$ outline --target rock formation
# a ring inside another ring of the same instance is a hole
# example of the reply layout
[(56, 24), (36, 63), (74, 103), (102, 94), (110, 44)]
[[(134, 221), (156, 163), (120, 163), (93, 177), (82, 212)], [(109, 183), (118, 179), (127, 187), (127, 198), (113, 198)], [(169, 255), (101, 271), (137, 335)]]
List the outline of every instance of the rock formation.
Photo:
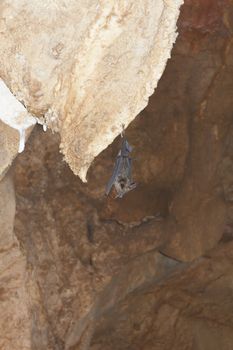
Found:
[[(105, 185), (111, 174), (114, 160), (119, 148), (119, 137), (94, 160), (88, 172), (88, 182), (84, 184), (71, 170), (59, 152), (60, 141), (64, 142), (65, 131), (58, 133), (44, 132), (39, 125), (34, 128), (23, 153), (19, 155), (0, 184), (1, 225), (0, 276), (1, 282), (0, 309), (3, 316), (0, 325), (1, 349), (72, 350), (231, 350), (233, 346), (233, 288), (232, 284), (233, 268), (233, 130), (232, 126), (233, 96), (233, 20), (233, 1), (187, 0), (182, 7), (178, 23), (179, 34), (166, 68), (155, 92), (151, 97), (147, 106), (126, 130), (126, 135), (133, 147), (133, 171), (138, 187), (122, 199), (106, 198), (104, 194)], [(39, 110), (32, 110), (24, 100), (29, 113), (36, 114)], [(10, 129), (13, 141), (18, 132)]]
[(15, 205), (15, 195), (12, 180), (10, 175), (7, 175), (0, 183), (0, 239), (1, 243), (0, 256), (0, 308), (1, 312), (0, 327), (1, 336), (0, 337), (0, 348), (5, 350), (18, 349), (31, 349), (30, 335), (31, 331), (31, 321), (29, 315), (28, 295), (25, 287), (26, 273), (26, 261), (25, 256), (22, 252), (14, 233)]
[(164, 69), (176, 36), (176, 24), (182, 0), (106, 1), (93, 0), (89, 1), (75, 1), (45, 0), (41, 1), (15, 0), (10, 1), (2, 0), (0, 6), (1, 21), (0, 26), (1, 38), (0, 75), (14, 94), (41, 123), (60, 133), (61, 137), (61, 149), (74, 173), (79, 175), (84, 182), (86, 178), (86, 173), (93, 159), (112, 142), (122, 129), (123, 123), (126, 127), (146, 105)]

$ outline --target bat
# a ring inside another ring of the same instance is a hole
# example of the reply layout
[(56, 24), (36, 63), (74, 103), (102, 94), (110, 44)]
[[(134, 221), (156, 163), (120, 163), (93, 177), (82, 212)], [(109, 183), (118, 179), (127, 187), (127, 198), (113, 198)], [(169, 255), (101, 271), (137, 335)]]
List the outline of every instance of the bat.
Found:
[(136, 187), (136, 183), (133, 182), (132, 179), (131, 173), (132, 169), (132, 160), (130, 156), (131, 151), (132, 153), (132, 148), (129, 144), (125, 137), (124, 133), (124, 129), (123, 128), (122, 136), (123, 138), (121, 148), (117, 156), (114, 168), (113, 173), (106, 187), (106, 191), (105, 192), (107, 196), (110, 192), (114, 184), (114, 186), (117, 193), (117, 194), (115, 198), (121, 198), (128, 192), (132, 190)]

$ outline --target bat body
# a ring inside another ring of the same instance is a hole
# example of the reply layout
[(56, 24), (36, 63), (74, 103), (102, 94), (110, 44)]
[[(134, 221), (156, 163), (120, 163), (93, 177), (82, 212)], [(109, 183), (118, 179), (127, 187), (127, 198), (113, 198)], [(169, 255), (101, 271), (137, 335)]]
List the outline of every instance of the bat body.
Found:
[(132, 160), (130, 157), (130, 154), (132, 150), (132, 148), (129, 144), (125, 137), (123, 135), (123, 139), (121, 148), (117, 156), (112, 176), (109, 181), (106, 188), (106, 194), (107, 196), (110, 192), (113, 186), (114, 185), (117, 195), (116, 197), (122, 198), (125, 194), (136, 187), (136, 185), (132, 180), (131, 176)]

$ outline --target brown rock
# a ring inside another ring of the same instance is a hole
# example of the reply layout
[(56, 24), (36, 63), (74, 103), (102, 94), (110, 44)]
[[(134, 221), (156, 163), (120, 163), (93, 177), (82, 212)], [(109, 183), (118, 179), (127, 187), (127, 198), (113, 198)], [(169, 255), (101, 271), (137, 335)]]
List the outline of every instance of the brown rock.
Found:
[[(104, 197), (105, 184), (110, 176), (119, 147), (118, 139), (96, 158), (88, 173), (88, 184), (83, 184), (70, 170), (59, 152), (60, 137), (51, 133), (45, 134), (39, 128), (35, 128), (24, 153), (18, 157), (14, 165), (14, 176), (16, 195), (16, 205), (15, 232), (24, 256), (27, 274), (26, 285), (27, 297), (21, 296), (23, 309), (29, 301), (30, 317), (23, 329), (15, 328), (6, 316), (8, 337), (3, 340), (5, 348), (21, 348), (17, 341), (26, 342), (31, 349), (44, 350), (132, 350), (232, 350), (233, 308), (232, 295), (233, 247), (232, 163), (233, 159), (232, 96), (233, 89), (232, 70), (232, 3), (203, 1), (194, 2), (186, 1), (180, 22), (181, 35), (174, 48), (171, 59), (155, 93), (150, 99), (149, 105), (126, 131), (127, 138), (134, 147), (133, 155), (134, 159), (133, 172), (138, 187), (120, 200)], [(20, 317), (14, 305), (8, 303), (6, 307), (16, 317)], [(11, 206), (11, 216), (6, 217), (7, 222), (13, 222), (13, 210)], [(54, 49), (54, 54), (59, 57), (60, 45)], [(31, 343), (27, 343), (29, 327)], [(19, 291), (25, 282), (20, 280)]]
[(91, 349), (97, 350), (102, 349), (140, 349), (144, 350), (155, 349), (175, 350), (200, 349), (214, 349), (231, 350), (233, 342), (233, 336), (232, 332), (233, 324), (232, 314), (233, 310), (232, 295), (232, 276), (233, 246), (232, 242), (229, 244), (221, 245), (218, 249), (213, 251), (210, 255), (200, 259), (194, 264), (181, 267), (171, 276), (167, 280), (157, 281), (152, 285), (133, 291), (125, 298), (102, 316), (93, 335)]
[(29, 319), (28, 300), (27, 291), (25, 287), (26, 277), (26, 261), (20, 249), (19, 244), (14, 234), (15, 198), (14, 190), (12, 180), (8, 174), (4, 179), (0, 181), (0, 239), (1, 243), (0, 256), (0, 311), (1, 315), (0, 322), (0, 348), (6, 350), (27, 349), (31, 349), (30, 328), (31, 324)]

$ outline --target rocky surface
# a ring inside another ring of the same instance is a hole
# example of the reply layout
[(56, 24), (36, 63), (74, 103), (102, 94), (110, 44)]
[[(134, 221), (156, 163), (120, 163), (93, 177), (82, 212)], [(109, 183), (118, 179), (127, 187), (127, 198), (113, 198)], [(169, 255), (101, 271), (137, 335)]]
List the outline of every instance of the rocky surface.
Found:
[(0, 121), (0, 175), (1, 173), (0, 178), (1, 180), (5, 175), (7, 171), (10, 167), (14, 158), (18, 152), (18, 132), (9, 126)]
[[(67, 161), (75, 174), (78, 174), (84, 182), (87, 171), (94, 157), (107, 147), (122, 130), (123, 123), (126, 127), (146, 105), (162, 74), (176, 37), (176, 24), (182, 0), (167, 1), (163, 0), (125, 1), (82, 0), (74, 1), (46, 0), (42, 2), (23, 0), (2, 0), (0, 6), (1, 19), (0, 24), (1, 41), (0, 76), (10, 88), (13, 93), (40, 122), (61, 134), (61, 148)], [(2, 112), (0, 108), (0, 120)]]
[[(84, 184), (72, 172), (59, 153), (59, 134), (45, 133), (37, 125), (28, 141), (25, 152), (15, 160), (13, 170), (16, 198), (15, 234), (20, 245), (16, 244), (16, 250), (21, 262), (17, 266), (25, 278), (19, 277), (18, 291), (23, 291), (20, 299), (23, 312), (17, 313), (16, 305), (6, 298), (6, 309), (18, 319), (23, 314), (24, 328), (10, 327), (13, 323), (9, 317), (8, 335), (1, 340), (3, 349), (70, 350), (220, 350), (231, 350), (233, 345), (233, 300), (232, 296), (233, 256), (233, 208), (232, 204), (233, 164), (233, 131), (232, 127), (233, 95), (233, 58), (232, 23), (233, 5), (231, 1), (213, 1), (200, 0), (194, 4), (187, 0), (182, 9), (178, 25), (180, 33), (169, 62), (157, 89), (146, 108), (126, 130), (126, 136), (134, 148), (134, 177), (138, 184), (137, 188), (122, 199), (106, 198), (104, 192), (120, 142), (119, 138), (95, 159), (88, 173), (88, 183)], [(9, 221), (13, 222), (14, 204)], [(4, 211), (3, 216), (8, 220)]]
[(1, 312), (0, 325), (0, 348), (5, 350), (18, 349), (23, 349), (27, 350), (31, 349), (30, 332), (31, 334), (31, 321), (29, 316), (28, 299), (27, 291), (25, 287), (26, 275), (26, 260), (20, 248), (20, 245), (15, 236), (14, 231), (15, 203), (15, 196), (13, 184), (10, 174), (8, 174), (0, 183), (0, 239), (1, 243), (0, 254), (0, 308)]
[(194, 264), (177, 266), (176, 272), (161, 281), (152, 281), (148, 284), (131, 292), (123, 299), (102, 315), (97, 325), (91, 348), (92, 350), (107, 349), (144, 349), (148, 350), (171, 349), (187, 350), (218, 349), (228, 350), (232, 349), (233, 339), (233, 321), (232, 314), (233, 310), (232, 295), (233, 290), (232, 281), (233, 246), (232, 242), (227, 244), (221, 244), (209, 254), (197, 260)]

